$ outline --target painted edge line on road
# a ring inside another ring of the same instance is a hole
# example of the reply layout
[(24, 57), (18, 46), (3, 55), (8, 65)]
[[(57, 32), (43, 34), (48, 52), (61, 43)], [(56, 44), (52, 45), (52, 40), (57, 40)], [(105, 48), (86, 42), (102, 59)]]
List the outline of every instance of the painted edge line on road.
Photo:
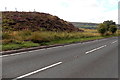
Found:
[[(13, 56), (18, 55), (25, 53), (38, 51), (49, 49), (52, 49), (61, 47), (63, 46), (59, 46), (55, 47), (46, 48), (35, 50), (22, 52), (11, 54), (6, 55), (8, 54), (5, 55), (1, 55), (0, 58), (5, 57)], [(98, 40), (95, 40), (87, 42), (80, 43), (82, 42), (75, 44), (64, 45), (64, 47), (67, 47), (72, 45), (83, 44), (94, 42), (99, 41), (106, 40), (108, 39), (102, 39)]]
[(62, 62), (57, 62), (59, 63), (56, 63), (46, 67), (40, 69), (29, 73), (27, 74), (25, 74), (14, 79), (11, 80), (16, 80), (27, 77), (28, 76), (33, 75), (34, 74), (45, 70), (56, 66), (62, 64)]
[[(3, 57), (13, 56), (22, 54), (26, 53), (30, 52), (29, 53), (33, 52), (38, 51), (49, 49), (51, 48), (43, 48), (45, 49), (41, 49), (29, 51), (22, 52), (11, 54), (5, 55), (1, 55), (0, 58)], [(51, 47), (54, 48), (56, 47)], [(57, 46), (56, 48), (58, 48)], [(60, 46), (59, 45), (59, 47), (60, 47)]]
[(12, 54), (6, 55), (1, 55), (0, 57), (4, 57), (17, 55), (22, 54), (27, 52), (21, 52), (19, 53)]
[(99, 47), (86, 52), (85, 54), (87, 54), (100, 49), (107, 46), (108, 45), (104, 45), (104, 46)]

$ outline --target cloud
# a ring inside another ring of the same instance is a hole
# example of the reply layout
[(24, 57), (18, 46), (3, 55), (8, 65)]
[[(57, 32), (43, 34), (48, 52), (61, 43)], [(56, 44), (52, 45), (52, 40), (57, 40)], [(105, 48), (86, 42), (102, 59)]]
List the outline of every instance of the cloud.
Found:
[(2, 3), (0, 3), (0, 10), (3, 11), (5, 10), (5, 7), (7, 7), (7, 10), (14, 11), (16, 7), (18, 11), (34, 11), (34, 9), (39, 12), (43, 12), (52, 14), (58, 16), (63, 19), (69, 21), (76, 22), (74, 21), (81, 22), (104, 22), (102, 21), (111, 19), (116, 20), (114, 21), (118, 22), (116, 18), (117, 16), (117, 6), (118, 0), (1, 0)]

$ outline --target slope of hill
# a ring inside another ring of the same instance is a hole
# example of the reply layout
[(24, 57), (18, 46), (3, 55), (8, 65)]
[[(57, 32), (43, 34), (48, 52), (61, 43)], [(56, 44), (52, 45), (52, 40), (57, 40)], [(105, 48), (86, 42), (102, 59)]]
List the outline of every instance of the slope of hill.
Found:
[(87, 23), (83, 22), (85, 23), (81, 22), (71, 22), (75, 27), (80, 28), (82, 28), (92, 29), (96, 29), (96, 27), (100, 24), (96, 23)]
[(61, 19), (56, 16), (51, 15), (46, 13), (32, 12), (13, 12), (9, 11), (11, 12), (2, 12), (3, 22), (2, 27), (3, 31), (12, 30), (12, 31), (27, 30), (37, 31), (38, 30), (53, 31), (66, 31), (70, 32), (75, 31), (83, 31), (75, 27), (70, 23)]

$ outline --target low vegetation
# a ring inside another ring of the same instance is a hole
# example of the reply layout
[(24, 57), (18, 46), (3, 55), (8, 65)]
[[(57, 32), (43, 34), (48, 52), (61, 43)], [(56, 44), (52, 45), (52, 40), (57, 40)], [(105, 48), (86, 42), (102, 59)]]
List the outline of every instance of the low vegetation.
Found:
[[(77, 42), (90, 40), (99, 39), (106, 37), (118, 36), (119, 33), (120, 35), (120, 30), (115, 31), (117, 30), (116, 29), (115, 25), (110, 25), (108, 29), (105, 24), (100, 24), (98, 28), (100, 29), (96, 30), (98, 29), (93, 29), (77, 28), (75, 27), (70, 23), (61, 19), (56, 16), (53, 16), (49, 14), (44, 13), (32, 12), (3, 12), (3, 17), (2, 34), (2, 39), (0, 42), (2, 42), (2, 50), (5, 51), (10, 50), (14, 50), (23, 48), (38, 47), (36, 46), (48, 45), (57, 44), (72, 43)], [(107, 34), (108, 33), (113, 35), (102, 35), (101, 37), (101, 34)], [(99, 25), (97, 24), (90, 24), (93, 25)]]
[[(37, 31), (33, 32), (29, 30), (27, 31), (15, 31), (3, 32), (3, 36), (2, 34), (3, 40), (2, 39), (3, 44), (2, 49), (5, 50), (13, 50), (22, 48), (26, 48), (40, 46), (44, 45), (59, 44), (70, 43), (83, 41), (96, 39), (100, 39), (106, 37), (111, 37), (109, 36), (100, 36), (100, 34), (96, 31), (98, 30), (92, 29), (82, 29), (85, 31), (81, 33), (82, 32), (69, 32), (71, 33), (65, 32), (57, 32), (45, 31), (47, 32), (43, 31)], [(112, 35), (113, 36), (117, 36), (117, 32), (116, 34)], [(116, 31), (119, 32), (120, 34), (120, 31)]]
[(13, 31), (25, 30), (40, 31), (52, 31), (56, 32), (61, 31), (73, 32), (73, 31), (77, 32), (81, 31), (81, 30), (73, 26), (71, 23), (59, 18), (60, 17), (54, 16), (52, 15), (47, 13), (33, 12), (16, 12), (9, 11), (5, 12), (2, 12), (2, 18), (3, 16), (2, 23), (2, 31), (10, 31), (8, 30)]

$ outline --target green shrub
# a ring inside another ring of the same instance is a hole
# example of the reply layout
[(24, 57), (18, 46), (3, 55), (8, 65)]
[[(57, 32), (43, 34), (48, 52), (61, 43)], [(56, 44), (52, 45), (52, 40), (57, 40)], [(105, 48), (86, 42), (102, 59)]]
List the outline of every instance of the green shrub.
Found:
[(103, 35), (107, 32), (107, 30), (106, 25), (101, 23), (98, 27), (98, 32)]
[(117, 30), (117, 26), (115, 25), (110, 25), (109, 29), (110, 33), (111, 31), (113, 35)]

